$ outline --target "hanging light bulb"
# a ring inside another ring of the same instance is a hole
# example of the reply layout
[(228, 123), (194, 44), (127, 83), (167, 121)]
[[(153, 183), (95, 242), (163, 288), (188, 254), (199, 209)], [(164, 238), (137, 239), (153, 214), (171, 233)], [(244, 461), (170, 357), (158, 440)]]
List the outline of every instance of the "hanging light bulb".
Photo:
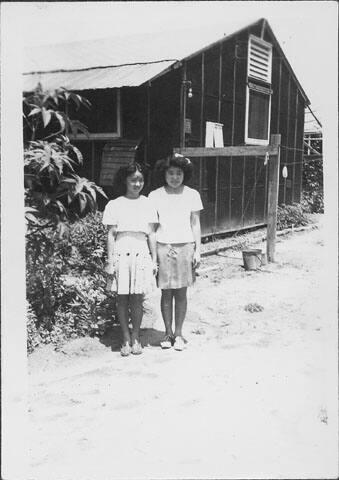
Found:
[(283, 178), (287, 178), (288, 176), (288, 170), (286, 165), (285, 165), (282, 170), (282, 174)]
[(193, 94), (192, 87), (189, 87), (188, 92), (188, 98), (192, 98), (193, 96)]

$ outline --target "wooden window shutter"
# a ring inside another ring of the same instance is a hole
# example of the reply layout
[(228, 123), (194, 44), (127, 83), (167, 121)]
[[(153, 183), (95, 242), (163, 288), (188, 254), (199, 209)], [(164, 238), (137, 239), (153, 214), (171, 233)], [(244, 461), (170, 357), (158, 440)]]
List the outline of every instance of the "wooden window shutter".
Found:
[(271, 84), (272, 62), (272, 45), (265, 41), (264, 41), (257, 37), (250, 35), (249, 39), (248, 56), (248, 76)]

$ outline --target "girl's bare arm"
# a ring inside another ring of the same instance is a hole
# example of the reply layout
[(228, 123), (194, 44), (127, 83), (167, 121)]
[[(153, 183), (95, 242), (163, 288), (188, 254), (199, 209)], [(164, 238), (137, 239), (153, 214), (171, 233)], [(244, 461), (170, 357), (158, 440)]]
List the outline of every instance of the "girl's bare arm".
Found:
[(111, 274), (115, 273), (114, 272), (114, 264), (113, 259), (114, 251), (114, 247), (116, 235), (116, 231), (117, 227), (116, 225), (109, 225), (108, 227), (107, 242), (107, 256), (106, 273)]
[(152, 259), (154, 266), (154, 273), (155, 273), (157, 261), (156, 242), (156, 235), (155, 235), (157, 224), (150, 224), (150, 232), (148, 236), (148, 244)]
[(196, 212), (191, 212), (191, 226), (193, 234), (195, 245), (195, 250), (193, 260), (193, 264), (194, 268), (195, 268), (199, 267), (200, 263), (200, 257), (201, 237), (200, 216), (200, 212), (198, 211), (194, 211)]

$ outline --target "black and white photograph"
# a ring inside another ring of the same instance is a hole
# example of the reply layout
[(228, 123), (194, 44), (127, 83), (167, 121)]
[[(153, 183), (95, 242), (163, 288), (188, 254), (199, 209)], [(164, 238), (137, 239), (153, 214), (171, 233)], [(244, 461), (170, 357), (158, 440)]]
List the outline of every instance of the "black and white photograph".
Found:
[(2, 407), (1, 476), (4, 480), (338, 479), (338, 183), (338, 3), (333, 1), (242, 1), (70, 2), (1, 2), (1, 403)]

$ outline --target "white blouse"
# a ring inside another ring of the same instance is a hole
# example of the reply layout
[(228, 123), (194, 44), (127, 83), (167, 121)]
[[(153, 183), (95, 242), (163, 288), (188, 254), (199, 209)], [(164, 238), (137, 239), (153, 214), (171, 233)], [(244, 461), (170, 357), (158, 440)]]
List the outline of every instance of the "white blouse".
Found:
[(124, 232), (128, 231), (133, 232), (143, 232), (148, 234), (150, 230), (150, 224), (158, 222), (157, 214), (151, 203), (147, 197), (141, 195), (136, 199), (131, 199), (121, 196), (114, 200), (109, 201), (104, 210), (102, 222), (107, 225), (117, 225), (117, 232)]
[(193, 232), (191, 226), (191, 213), (202, 210), (203, 208), (199, 192), (185, 185), (182, 192), (178, 194), (168, 194), (164, 186), (159, 188), (149, 194), (149, 198), (158, 214), (159, 227), (156, 233), (157, 241), (161, 243), (185, 243), (194, 242)]

